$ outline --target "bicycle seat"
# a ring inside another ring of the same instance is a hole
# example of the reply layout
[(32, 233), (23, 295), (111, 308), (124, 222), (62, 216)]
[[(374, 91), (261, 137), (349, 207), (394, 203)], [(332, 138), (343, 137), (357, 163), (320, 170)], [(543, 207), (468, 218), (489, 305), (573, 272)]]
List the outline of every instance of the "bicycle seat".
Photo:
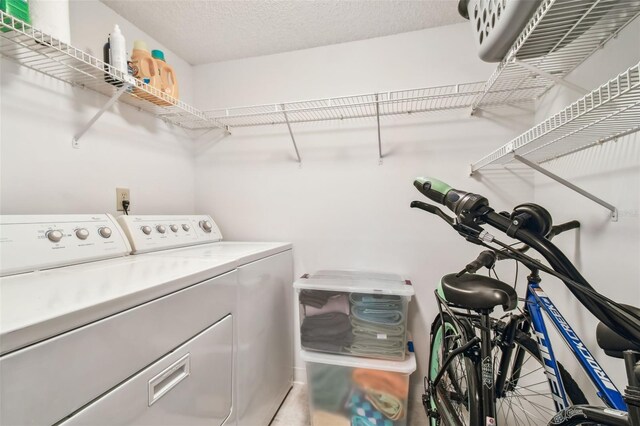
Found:
[[(640, 344), (629, 340), (619, 335), (610, 328), (601, 322), (597, 325), (596, 334), (597, 342), (600, 348), (602, 348), (607, 355), (617, 358), (623, 358), (623, 352), (626, 350), (633, 350), (640, 351)], [(621, 305), (627, 308), (640, 315), (640, 308), (635, 307), (628, 305)]]
[(497, 306), (501, 305), (505, 311), (513, 310), (517, 304), (517, 295), (514, 289), (509, 285), (501, 281), (489, 277), (476, 274), (465, 274), (459, 277), (454, 273), (443, 276), (441, 284), (438, 290), (440, 295), (448, 302), (459, 307), (473, 310), (492, 309)]

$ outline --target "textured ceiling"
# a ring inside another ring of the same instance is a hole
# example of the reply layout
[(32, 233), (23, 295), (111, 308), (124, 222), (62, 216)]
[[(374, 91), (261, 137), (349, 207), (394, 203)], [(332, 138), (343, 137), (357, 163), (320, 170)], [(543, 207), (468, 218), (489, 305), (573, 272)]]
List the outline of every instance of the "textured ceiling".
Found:
[(213, 0), (101, 0), (108, 6), (193, 65), (264, 55), (377, 37), (462, 22), (457, 13), (457, 0), (279, 0), (248, 1), (242, 0), (225, 1)]

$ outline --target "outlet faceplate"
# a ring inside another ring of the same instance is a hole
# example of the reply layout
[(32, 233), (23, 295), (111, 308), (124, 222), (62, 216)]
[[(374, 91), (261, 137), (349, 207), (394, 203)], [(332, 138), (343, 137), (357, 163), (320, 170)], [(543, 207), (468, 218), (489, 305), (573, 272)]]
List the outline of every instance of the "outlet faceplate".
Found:
[(117, 211), (124, 211), (122, 204), (122, 201), (130, 201), (130, 192), (128, 188), (116, 188), (116, 197)]

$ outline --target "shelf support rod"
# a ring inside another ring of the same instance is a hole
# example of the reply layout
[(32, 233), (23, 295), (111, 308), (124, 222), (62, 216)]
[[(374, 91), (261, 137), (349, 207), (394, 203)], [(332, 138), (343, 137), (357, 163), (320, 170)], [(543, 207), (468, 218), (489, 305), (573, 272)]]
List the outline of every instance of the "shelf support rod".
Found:
[(295, 151), (297, 158), (298, 163), (301, 163), (301, 159), (297, 145), (293, 134), (288, 116), (284, 104), (281, 105), (281, 106), (284, 117), (292, 140)]
[(105, 112), (118, 100), (123, 93), (129, 89), (130, 85), (124, 82), (121, 87), (117, 91), (107, 102), (84, 126), (79, 132), (75, 134), (72, 140), (72, 144), (73, 148), (79, 148), (79, 141), (82, 137), (93, 125), (102, 115)]
[(602, 206), (611, 211), (611, 220), (615, 222), (618, 220), (618, 211), (616, 207), (606, 202), (581, 188), (558, 176), (535, 163), (532, 162), (514, 153), (514, 159), (545, 175), (550, 178)]
[(560, 77), (551, 74), (532, 65), (522, 61), (514, 58), (512, 62), (536, 74), (545, 78), (553, 81), (558, 84), (563, 85), (584, 95), (585, 94), (589, 93), (589, 91)]
[(379, 157), (379, 164), (382, 164), (383, 158), (381, 144), (381, 133), (380, 124), (379, 103), (379, 95), (377, 94), (375, 96), (376, 104), (376, 108), (377, 130), (378, 143)]

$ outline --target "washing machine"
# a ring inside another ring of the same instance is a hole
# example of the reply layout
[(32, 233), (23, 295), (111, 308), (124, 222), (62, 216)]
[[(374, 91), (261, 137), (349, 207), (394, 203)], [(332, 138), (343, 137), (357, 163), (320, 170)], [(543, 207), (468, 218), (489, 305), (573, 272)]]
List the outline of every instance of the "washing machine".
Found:
[(130, 256), (131, 248), (125, 235), (115, 219), (108, 215), (0, 216), (0, 425), (123, 425), (128, 424), (235, 425), (234, 396), (235, 311), (238, 278), (235, 263), (222, 259), (217, 263), (194, 258)]
[[(223, 261), (233, 261), (237, 269), (237, 363), (236, 367), (237, 387), (235, 409), (238, 426), (267, 426), (291, 388), (293, 376), (293, 320), (292, 299), (293, 265), (291, 244), (278, 242), (236, 242), (224, 241), (219, 228), (210, 216), (202, 215), (168, 216), (131, 215), (118, 217), (118, 220), (130, 240), (133, 255), (150, 258), (195, 259), (214, 264)], [(189, 238), (186, 233), (195, 231), (196, 237)]]

